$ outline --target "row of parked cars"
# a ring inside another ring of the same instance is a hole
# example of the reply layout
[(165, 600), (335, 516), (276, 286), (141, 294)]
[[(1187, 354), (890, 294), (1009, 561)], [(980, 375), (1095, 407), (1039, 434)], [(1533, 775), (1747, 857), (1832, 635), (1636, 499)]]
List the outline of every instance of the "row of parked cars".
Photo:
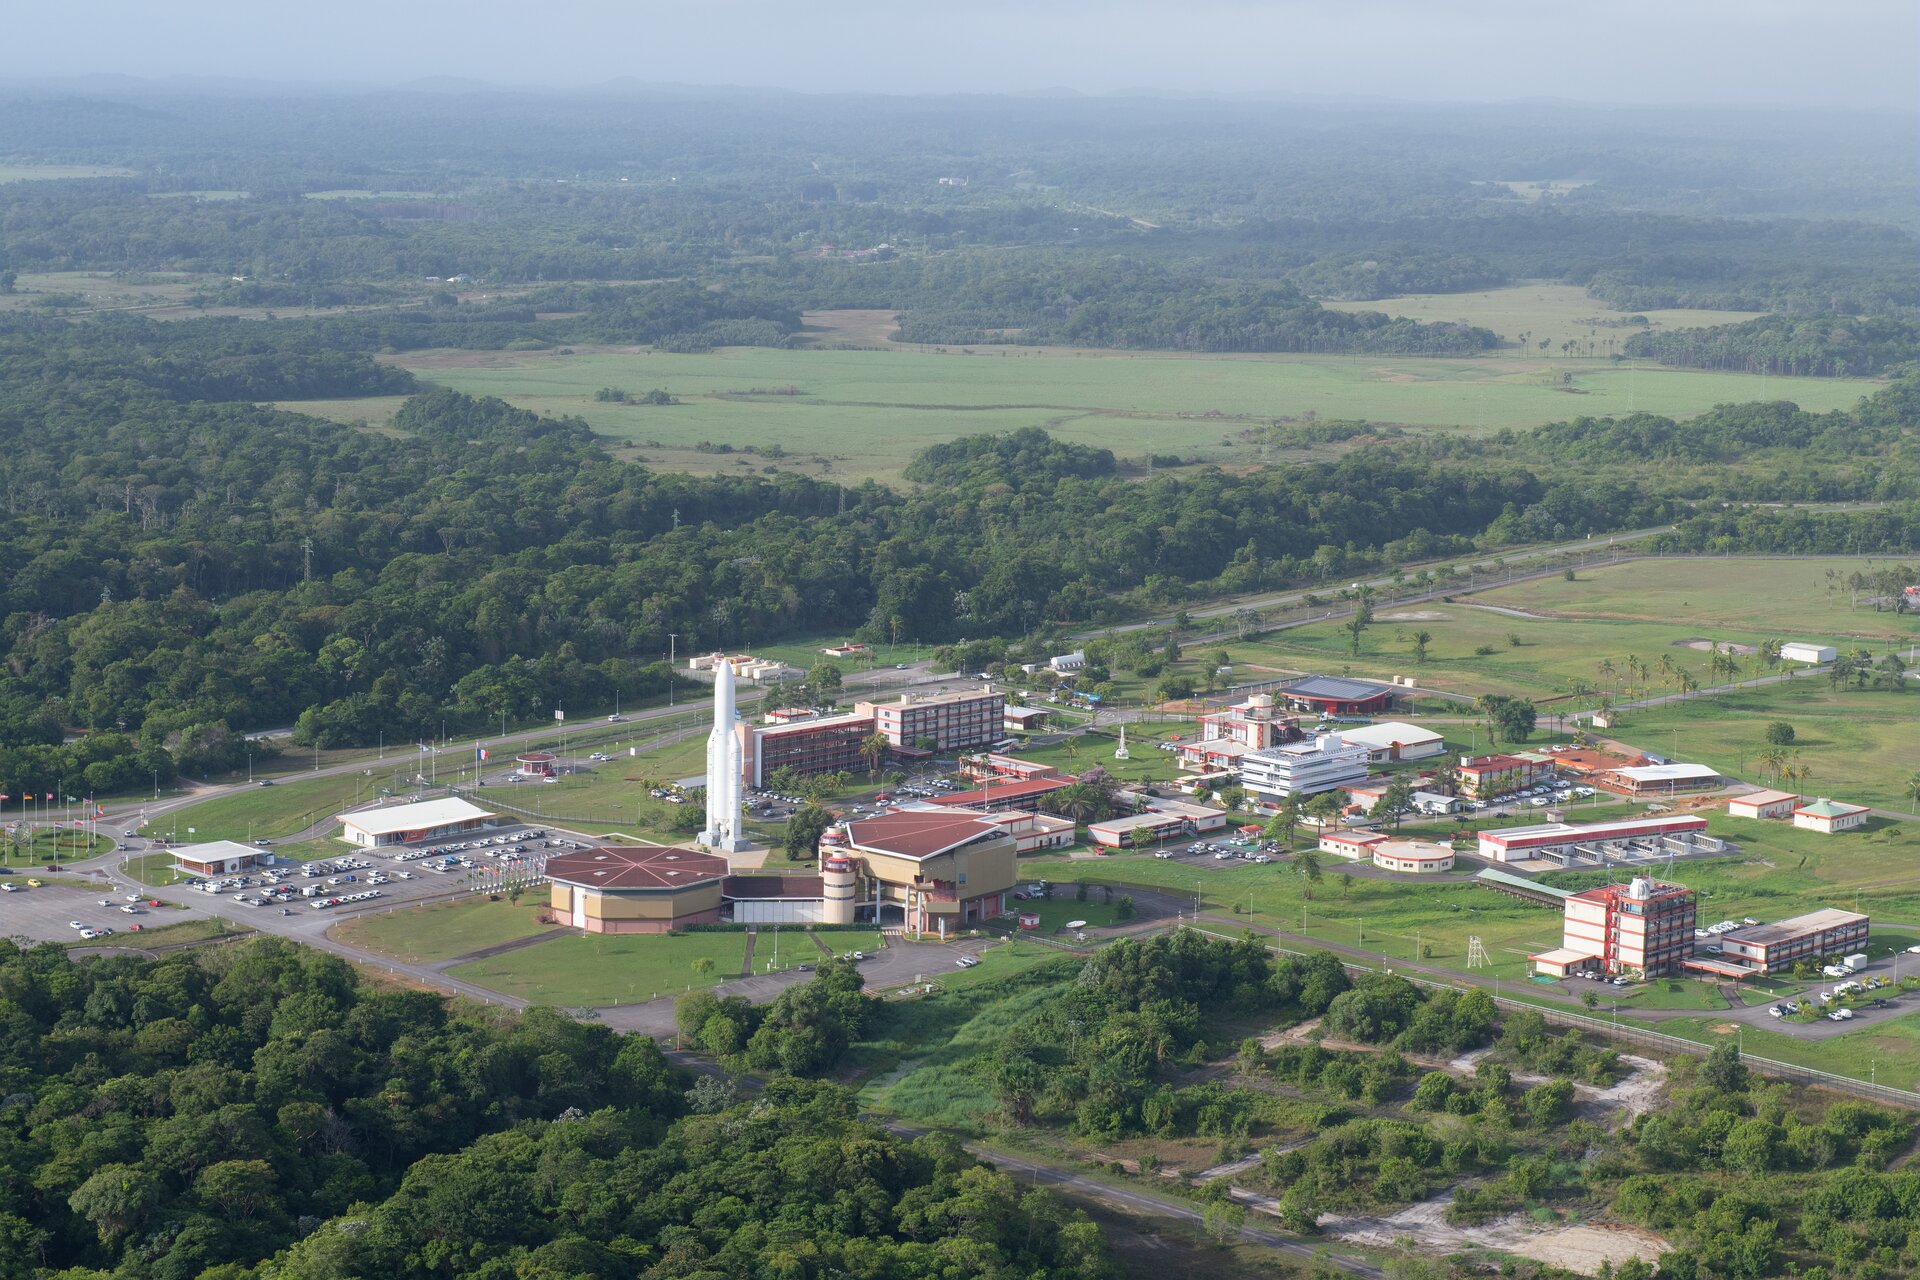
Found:
[(1474, 800), (1466, 802), (1469, 810), (1478, 811), (1497, 806), (1524, 802), (1531, 807), (1544, 807), (1556, 803), (1565, 803), (1575, 799), (1591, 798), (1596, 794), (1594, 788), (1557, 781), (1538, 785), (1505, 794), (1490, 800)]

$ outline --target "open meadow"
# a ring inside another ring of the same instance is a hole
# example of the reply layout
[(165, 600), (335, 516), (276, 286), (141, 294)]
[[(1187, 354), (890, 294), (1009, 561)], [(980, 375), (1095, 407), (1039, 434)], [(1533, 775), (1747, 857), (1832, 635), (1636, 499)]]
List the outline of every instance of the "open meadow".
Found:
[[(1324, 356), (1203, 356), (1158, 352), (1065, 351), (986, 347), (965, 351), (728, 348), (705, 354), (675, 354), (638, 349), (536, 352), (417, 352), (389, 358), (425, 381), (552, 415), (575, 415), (662, 470), (714, 473), (774, 466), (807, 474), (898, 482), (910, 458), (930, 445), (968, 434), (1038, 426), (1075, 443), (1107, 447), (1125, 459), (1160, 454), (1231, 466), (1272, 460), (1240, 432), (1275, 419), (1308, 415), (1480, 432), (1638, 410), (1687, 417), (1726, 401), (1783, 397), (1822, 411), (1851, 405), (1872, 388), (1859, 379), (1796, 379), (1620, 366), (1603, 359), (1547, 362), (1507, 357), (1468, 359)], [(282, 408), (381, 427), (400, 402), (399, 396), (333, 401), (285, 401)], [(635, 393), (664, 388), (681, 403), (659, 406), (600, 402), (593, 397), (603, 387)]]
[[(1459, 322), (1490, 329), (1502, 337), (1510, 353), (1544, 361), (1563, 361), (1562, 341), (1594, 342), (1597, 355), (1616, 353), (1629, 335), (1646, 330), (1690, 328), (1736, 323), (1756, 318), (1760, 312), (1682, 309), (1655, 309), (1631, 314), (1645, 317), (1646, 325), (1629, 323), (1628, 315), (1590, 297), (1582, 286), (1532, 281), (1499, 288), (1461, 293), (1403, 295), (1367, 301), (1322, 300), (1323, 307), (1348, 312), (1376, 311), (1423, 322)], [(1519, 334), (1530, 335), (1525, 348), (1520, 347)]]

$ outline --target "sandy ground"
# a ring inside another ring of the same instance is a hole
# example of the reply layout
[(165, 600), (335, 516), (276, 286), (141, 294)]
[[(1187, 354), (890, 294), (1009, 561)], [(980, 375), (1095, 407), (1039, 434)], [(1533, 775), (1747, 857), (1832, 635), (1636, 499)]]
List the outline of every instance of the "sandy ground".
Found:
[(1380, 620), (1385, 621), (1404, 622), (1445, 620), (1449, 615), (1443, 612), (1434, 610), (1411, 610), (1391, 613), (1382, 615)]
[(1617, 1266), (1635, 1256), (1651, 1262), (1673, 1247), (1666, 1240), (1642, 1230), (1609, 1224), (1539, 1227), (1521, 1215), (1510, 1215), (1479, 1226), (1457, 1226), (1447, 1223), (1444, 1216), (1453, 1196), (1450, 1192), (1381, 1218), (1324, 1215), (1319, 1224), (1323, 1232), (1336, 1238), (1390, 1249), (1409, 1241), (1423, 1251), (1446, 1253), (1474, 1246), (1513, 1254), (1586, 1275), (1596, 1275), (1604, 1261)]
[(1710, 652), (1717, 645), (1723, 651), (1742, 656), (1750, 656), (1759, 652), (1756, 646), (1731, 642), (1721, 643), (1707, 638), (1691, 637), (1672, 641), (1670, 647), (1682, 647), (1701, 652)]

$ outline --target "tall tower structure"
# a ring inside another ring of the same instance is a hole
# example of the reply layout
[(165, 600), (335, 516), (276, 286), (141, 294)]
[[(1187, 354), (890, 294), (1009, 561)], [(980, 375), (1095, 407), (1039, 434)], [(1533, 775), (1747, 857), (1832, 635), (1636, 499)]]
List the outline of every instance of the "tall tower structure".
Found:
[(707, 745), (706, 770), (706, 826), (699, 838), (712, 850), (724, 853), (745, 851), (750, 845), (744, 836), (742, 817), (742, 748), (736, 731), (735, 676), (731, 662), (721, 656), (715, 663), (714, 721)]

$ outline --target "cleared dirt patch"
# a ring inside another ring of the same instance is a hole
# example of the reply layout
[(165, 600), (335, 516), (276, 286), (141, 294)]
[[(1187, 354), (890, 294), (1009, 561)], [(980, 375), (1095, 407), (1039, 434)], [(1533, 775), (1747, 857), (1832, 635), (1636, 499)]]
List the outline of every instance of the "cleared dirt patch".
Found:
[(1617, 1267), (1631, 1257), (1653, 1262), (1673, 1245), (1648, 1231), (1612, 1224), (1539, 1228), (1520, 1214), (1510, 1215), (1479, 1226), (1457, 1226), (1447, 1223), (1444, 1215), (1454, 1196), (1450, 1192), (1378, 1218), (1327, 1215), (1320, 1220), (1321, 1230), (1332, 1237), (1384, 1248), (1395, 1248), (1409, 1240), (1419, 1249), (1443, 1254), (1478, 1247), (1521, 1256), (1586, 1275), (1596, 1275), (1604, 1262)]
[(846, 309), (803, 312), (800, 340), (810, 345), (853, 344), (864, 346), (889, 347), (894, 345), (893, 336), (897, 329), (897, 312), (889, 310), (870, 310)]
[(1408, 610), (1382, 615), (1381, 621), (1438, 621), (1445, 620), (1450, 616), (1444, 612), (1433, 610)]
[(1716, 645), (1723, 651), (1742, 656), (1748, 656), (1758, 653), (1758, 648), (1753, 645), (1729, 642), (1725, 643), (1715, 641), (1707, 638), (1691, 637), (1672, 641), (1670, 647), (1682, 647), (1701, 652), (1710, 652)]

